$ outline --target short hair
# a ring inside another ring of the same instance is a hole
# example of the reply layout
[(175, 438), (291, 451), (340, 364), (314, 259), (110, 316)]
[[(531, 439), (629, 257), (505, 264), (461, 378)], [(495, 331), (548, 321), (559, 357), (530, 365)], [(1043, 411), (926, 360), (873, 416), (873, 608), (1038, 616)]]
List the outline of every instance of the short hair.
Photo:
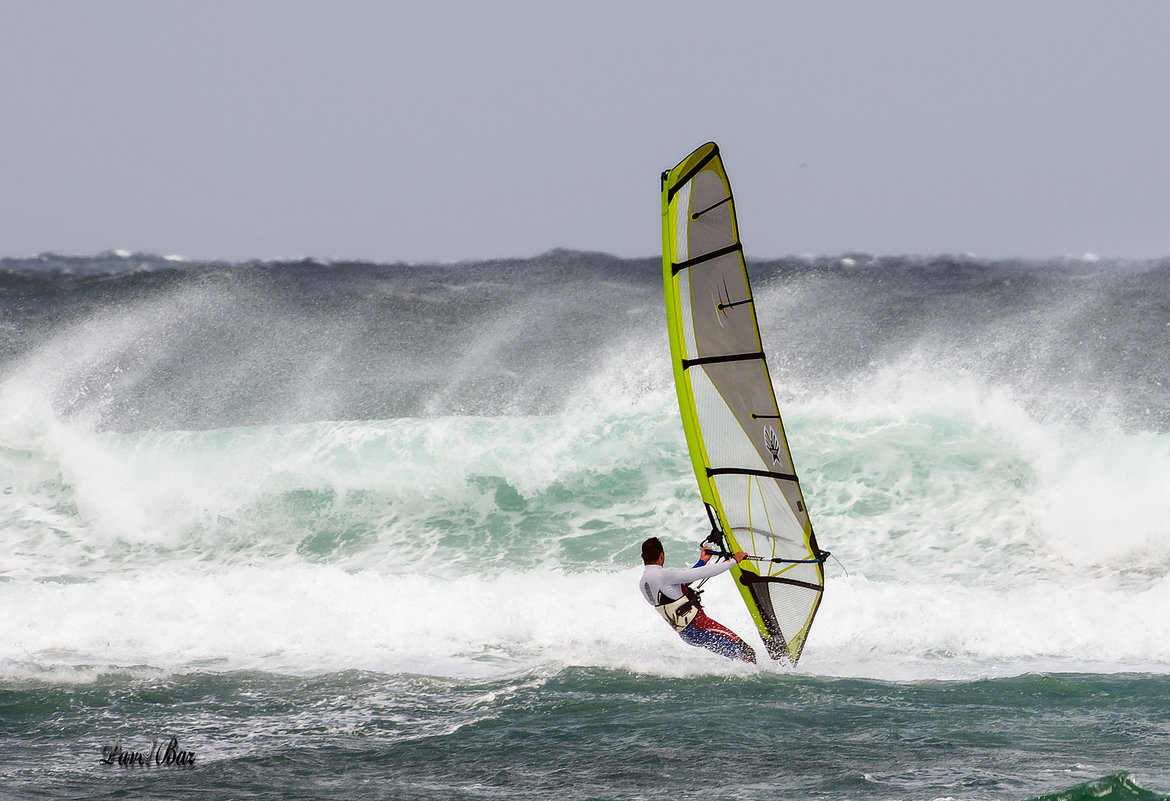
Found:
[(656, 537), (650, 537), (643, 542), (642, 547), (642, 557), (645, 564), (655, 563), (664, 552), (664, 548), (660, 540)]

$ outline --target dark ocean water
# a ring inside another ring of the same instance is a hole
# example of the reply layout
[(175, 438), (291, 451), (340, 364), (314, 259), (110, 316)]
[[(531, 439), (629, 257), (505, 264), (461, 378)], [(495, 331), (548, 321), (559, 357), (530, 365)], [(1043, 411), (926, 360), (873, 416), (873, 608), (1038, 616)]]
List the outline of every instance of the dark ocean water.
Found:
[[(1161, 799), (1170, 791), (1170, 261), (990, 262), (968, 257), (789, 259), (751, 263), (763, 338), (819, 541), (834, 553), (824, 602), (799, 667), (736, 665), (682, 644), (637, 597), (638, 543), (659, 534), (673, 563), (683, 563), (704, 530), (671, 385), (658, 262), (558, 251), (533, 259), (460, 264), (190, 263), (132, 254), (0, 261), (0, 798), (467, 799)], [(103, 748), (149, 754), (174, 738), (195, 764), (102, 765)], [(750, 638), (753, 628), (732, 587), (711, 584), (705, 601), (712, 615)]]
[[(1169, 721), (1167, 684), (1160, 676), (1031, 675), (988, 681), (888, 683), (867, 680), (765, 675), (671, 679), (600, 668), (564, 668), (477, 680), (345, 672), (302, 678), (259, 673), (191, 674), (150, 678), (112, 674), (69, 688), (27, 681), (5, 688), (0, 699), (6, 725), (22, 733), (15, 752), (24, 758), (5, 766), (5, 797), (50, 798), (124, 797), (193, 799), (232, 798), (660, 798), (1033, 798), (1055, 790), (1063, 798), (1161, 798), (1127, 773), (1108, 774), (1123, 761), (1149, 784), (1166, 786), (1165, 739)], [(98, 765), (102, 744), (120, 738), (123, 748), (149, 752), (152, 739), (173, 737), (197, 758), (191, 767)]]

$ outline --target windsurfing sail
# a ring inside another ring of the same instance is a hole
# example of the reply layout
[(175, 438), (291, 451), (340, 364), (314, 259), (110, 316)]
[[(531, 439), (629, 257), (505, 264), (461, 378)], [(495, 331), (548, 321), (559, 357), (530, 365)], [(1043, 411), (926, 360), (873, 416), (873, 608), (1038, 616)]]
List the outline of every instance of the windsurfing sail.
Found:
[(662, 176), (663, 269), (668, 326), (675, 380), (685, 435), (701, 495), (717, 535), (721, 533), (729, 550), (750, 554), (731, 572), (771, 657), (797, 663), (824, 591), (823, 552), (818, 548), (789, 449), (761, 341), (752, 292), (739, 237), (731, 188), (716, 144), (708, 142)]

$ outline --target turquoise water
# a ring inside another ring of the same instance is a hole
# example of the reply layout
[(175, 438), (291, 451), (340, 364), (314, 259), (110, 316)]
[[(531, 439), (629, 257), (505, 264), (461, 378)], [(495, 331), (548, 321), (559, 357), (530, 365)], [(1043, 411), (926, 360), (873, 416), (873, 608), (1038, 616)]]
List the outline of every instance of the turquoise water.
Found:
[[(654, 262), (559, 253), (529, 262), (422, 268), (295, 264), (113, 270), (100, 259), (1, 274), (0, 452), (0, 798), (495, 798), (1156, 799), (1170, 794), (1170, 492), (1170, 428), (1164, 425), (1166, 356), (1148, 344), (1170, 320), (1155, 298), (1167, 280), (1160, 265), (877, 263), (861, 274), (828, 264), (763, 266), (758, 303), (792, 449), (821, 544), (833, 552), (824, 601), (799, 667), (735, 664), (681, 643), (636, 594), (639, 543), (660, 535), (673, 565), (688, 562), (705, 532), (668, 373)], [(193, 766), (101, 764), (104, 746), (145, 754), (173, 737), (197, 758)], [(712, 616), (751, 639), (754, 627), (730, 583), (710, 582), (704, 600)], [(1129, 315), (1108, 333), (1090, 322), (1123, 297)], [(553, 302), (568, 311), (531, 322), (516, 315)], [(808, 347), (787, 349), (798, 330)]]

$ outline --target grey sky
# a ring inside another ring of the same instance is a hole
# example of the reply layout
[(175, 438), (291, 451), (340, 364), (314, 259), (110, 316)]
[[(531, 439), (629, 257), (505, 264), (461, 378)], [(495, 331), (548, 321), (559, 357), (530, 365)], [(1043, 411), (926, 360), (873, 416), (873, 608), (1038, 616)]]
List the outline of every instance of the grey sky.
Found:
[(201, 258), (303, 257), (422, 261), (534, 255), (557, 246), (650, 257), (660, 249), (658, 175), (706, 140), (719, 141), (737, 197), (741, 231), (748, 255), (960, 253), (1037, 258), (1087, 253), (1127, 257), (1170, 257), (1170, 3), (996, 0), (761, 2), (344, 2), (221, 2), (4, 0), (0, 17), (0, 257), (47, 252), (86, 254), (117, 248)]

